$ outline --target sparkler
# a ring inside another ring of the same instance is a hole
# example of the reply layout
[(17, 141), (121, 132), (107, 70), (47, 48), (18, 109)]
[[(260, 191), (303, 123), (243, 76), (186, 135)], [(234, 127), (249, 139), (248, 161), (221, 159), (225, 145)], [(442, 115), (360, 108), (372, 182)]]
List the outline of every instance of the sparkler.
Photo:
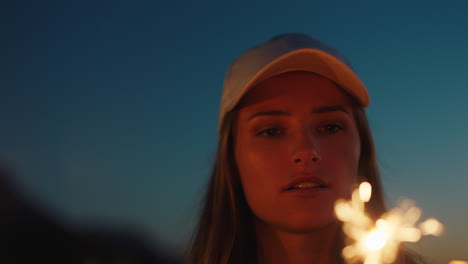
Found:
[(387, 264), (392, 263), (396, 260), (399, 244), (403, 242), (416, 242), (424, 235), (441, 235), (444, 226), (436, 219), (430, 218), (416, 226), (417, 223), (421, 216), (421, 209), (415, 206), (413, 202), (409, 200), (405, 200), (397, 207), (384, 214), (374, 223), (370, 217), (365, 214), (365, 203), (371, 199), (372, 187), (368, 182), (362, 182), (358, 189), (354, 190), (350, 201), (341, 199), (336, 202), (335, 207), (335, 212), (339, 220), (343, 221), (343, 230), (346, 235), (354, 241), (354, 243), (346, 246), (342, 252), (345, 259), (348, 263), (354, 263), (360, 260), (367, 264)]

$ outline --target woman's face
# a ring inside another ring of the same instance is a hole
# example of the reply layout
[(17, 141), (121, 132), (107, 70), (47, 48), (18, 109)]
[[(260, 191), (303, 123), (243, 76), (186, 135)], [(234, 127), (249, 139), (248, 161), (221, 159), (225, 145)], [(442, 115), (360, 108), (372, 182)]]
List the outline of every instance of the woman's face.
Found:
[(335, 222), (334, 203), (337, 198), (344, 198), (349, 196), (357, 178), (358, 165), (360, 153), (360, 143), (358, 131), (354, 120), (351, 101), (342, 91), (326, 78), (308, 72), (290, 72), (273, 77), (261, 83), (246, 94), (239, 105), (239, 112), (235, 128), (235, 159), (238, 167), (243, 188), (249, 206), (258, 220), (288, 232), (301, 233), (316, 230)]

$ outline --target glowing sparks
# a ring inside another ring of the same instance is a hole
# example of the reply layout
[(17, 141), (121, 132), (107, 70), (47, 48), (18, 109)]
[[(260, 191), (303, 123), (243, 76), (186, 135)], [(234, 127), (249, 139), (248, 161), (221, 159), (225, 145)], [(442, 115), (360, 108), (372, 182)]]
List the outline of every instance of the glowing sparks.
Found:
[(382, 249), (387, 241), (388, 237), (386, 233), (382, 232), (378, 229), (374, 229), (369, 233), (365, 240), (365, 245), (369, 250), (374, 251)]
[(335, 205), (335, 211), (337, 216), (343, 223), (343, 230), (346, 235), (354, 241), (354, 243), (346, 246), (342, 253), (345, 259), (348, 263), (352, 263), (362, 260), (366, 264), (376, 264), (391, 263), (395, 261), (397, 254), (398, 247), (401, 242), (415, 242), (419, 240), (422, 235), (440, 235), (443, 229), (442, 224), (434, 218), (430, 218), (416, 226), (417, 221), (421, 218), (421, 211), (412, 201), (406, 200), (401, 203), (399, 207), (395, 208), (383, 215), (374, 223), (370, 217), (365, 214), (364, 204), (370, 200), (372, 190), (372, 186), (368, 183), (364, 182), (352, 193), (352, 197), (350, 201), (344, 200), (338, 200)]
[(430, 218), (423, 222), (419, 225), (419, 229), (422, 231), (423, 235), (431, 235), (440, 236), (443, 231), (443, 225), (437, 220), (433, 218)]
[(370, 200), (372, 191), (372, 187), (369, 182), (364, 182), (360, 184), (359, 189), (360, 200), (364, 202), (368, 202)]

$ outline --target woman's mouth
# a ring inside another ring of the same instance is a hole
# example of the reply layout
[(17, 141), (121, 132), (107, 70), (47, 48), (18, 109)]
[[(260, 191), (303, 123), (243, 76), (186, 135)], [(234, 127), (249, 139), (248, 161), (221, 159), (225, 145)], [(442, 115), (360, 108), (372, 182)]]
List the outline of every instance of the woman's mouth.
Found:
[(296, 196), (307, 197), (314, 197), (323, 193), (330, 187), (328, 183), (321, 179), (314, 176), (310, 176), (306, 176), (296, 177), (289, 182), (283, 189), (286, 193), (291, 194)]
[(325, 181), (315, 176), (311, 176), (307, 175), (308, 176), (303, 176), (294, 178), (287, 184), (284, 186), (283, 190), (287, 191), (292, 190), (314, 189), (320, 189), (327, 188), (330, 186)]
[(303, 182), (295, 184), (287, 189), (289, 192), (289, 190), (300, 189), (320, 188), (324, 188), (328, 187), (326, 185), (314, 182)]

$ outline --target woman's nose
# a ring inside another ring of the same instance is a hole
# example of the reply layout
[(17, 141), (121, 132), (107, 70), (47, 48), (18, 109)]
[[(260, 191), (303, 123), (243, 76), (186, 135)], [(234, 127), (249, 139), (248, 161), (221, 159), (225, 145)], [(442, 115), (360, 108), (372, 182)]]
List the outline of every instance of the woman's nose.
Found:
[(297, 165), (306, 166), (310, 164), (308, 163), (316, 163), (320, 161), (321, 159), (320, 155), (319, 154), (316, 150), (304, 150), (295, 154), (293, 158), (293, 163)]
[(298, 140), (297, 144), (292, 156), (292, 160), (293, 164), (300, 166), (310, 166), (312, 162), (313, 163), (317, 163), (322, 160), (321, 159), (320, 153), (318, 151), (314, 143), (312, 138), (309, 136), (302, 136), (300, 140)]

